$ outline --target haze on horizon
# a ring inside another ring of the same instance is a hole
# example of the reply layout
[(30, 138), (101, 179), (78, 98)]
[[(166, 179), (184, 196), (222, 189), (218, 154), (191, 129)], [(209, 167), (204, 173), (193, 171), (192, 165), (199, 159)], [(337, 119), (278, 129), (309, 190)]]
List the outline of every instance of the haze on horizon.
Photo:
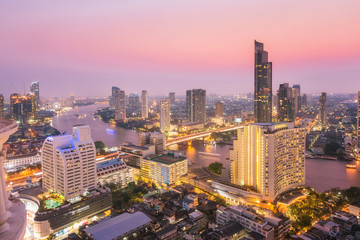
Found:
[(359, 16), (360, 0), (341, 1), (333, 0), (329, 1), (243, 0), (202, 0), (194, 1), (172, 0), (151, 0), (147, 1), (133, 0), (111, 0), (107, 1), (83, 0), (66, 2), (58, 0), (49, 1), (39, 0), (27, 1), (13, 0), (0, 2), (0, 23), (3, 34), (0, 40), (0, 76), (1, 92), (7, 98), (12, 92), (24, 93), (24, 84), (27, 92), (31, 81), (40, 80), (41, 96), (66, 96), (73, 93), (79, 96), (109, 96), (111, 86), (117, 86), (129, 93), (147, 89), (150, 95), (165, 95), (172, 90), (183, 96), (188, 88), (205, 88), (208, 93), (229, 94), (252, 92), (254, 77), (254, 40), (262, 41), (269, 54), (269, 60), (273, 62), (273, 91), (277, 90), (280, 83), (301, 84), (302, 92), (312, 93), (325, 91), (342, 93), (360, 91), (360, 45)]

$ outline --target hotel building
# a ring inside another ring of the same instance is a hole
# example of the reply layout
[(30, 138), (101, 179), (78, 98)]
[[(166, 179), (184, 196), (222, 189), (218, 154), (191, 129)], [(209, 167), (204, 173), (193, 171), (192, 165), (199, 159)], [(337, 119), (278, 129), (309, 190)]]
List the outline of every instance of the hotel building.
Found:
[(188, 173), (188, 162), (186, 157), (179, 156), (175, 154), (169, 153), (164, 155), (156, 156), (157, 155), (150, 156), (145, 159), (141, 159), (140, 176), (146, 179), (155, 181), (159, 184), (169, 186), (177, 183), (180, 181), (180, 177)]
[(253, 187), (262, 195), (262, 199), (272, 201), (280, 194), (291, 189), (305, 184), (305, 136), (306, 130), (302, 128), (295, 128), (293, 123), (257, 123), (250, 124), (238, 130), (238, 139), (234, 141), (234, 147), (230, 152), (231, 180), (232, 184), (243, 186), (248, 185)]
[(81, 195), (86, 191), (96, 188), (97, 184), (96, 165), (96, 151), (94, 143), (92, 139), (89, 126), (85, 125), (78, 125), (73, 128), (73, 135), (64, 135), (52, 137), (48, 137), (44, 142), (42, 150), (43, 182), (43, 187), (47, 190), (55, 191), (65, 197), (65, 199), (70, 199)]
[(133, 177), (133, 169), (128, 167), (125, 162), (121, 159), (120, 158), (117, 158), (98, 163), (97, 164), (97, 172), (98, 182), (102, 185), (104, 185), (108, 183), (113, 183), (120, 184), (122, 188), (123, 187), (126, 187), (128, 183), (132, 182), (134, 180)]

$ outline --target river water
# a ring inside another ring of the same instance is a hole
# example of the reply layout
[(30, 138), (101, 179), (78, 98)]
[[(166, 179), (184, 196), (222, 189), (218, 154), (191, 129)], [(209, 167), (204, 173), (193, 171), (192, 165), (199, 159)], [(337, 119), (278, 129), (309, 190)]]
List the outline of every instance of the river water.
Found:
[[(131, 142), (138, 146), (138, 133), (134, 131), (115, 127), (103, 122), (99, 119), (95, 119), (92, 114), (100, 107), (107, 107), (104, 105), (91, 105), (83, 107), (76, 108), (58, 115), (53, 118), (53, 126), (61, 132), (72, 133), (72, 126), (78, 124), (86, 124), (90, 126), (94, 142), (99, 140), (104, 142), (107, 147), (118, 146), (125, 142)], [(336, 187), (343, 188), (347, 188), (351, 186), (360, 186), (360, 174), (354, 169), (346, 169), (346, 162), (320, 159), (306, 159), (305, 167), (306, 169), (306, 184), (314, 188), (318, 191), (325, 191)], [(171, 150), (179, 150), (184, 152), (193, 165), (200, 166), (208, 166), (211, 162), (220, 161), (225, 165), (226, 160), (229, 156), (229, 145), (207, 145), (196, 141), (192, 146), (186, 147), (182, 147), (177, 145), (171, 146)], [(105, 129), (112, 129), (116, 130), (114, 133)]]

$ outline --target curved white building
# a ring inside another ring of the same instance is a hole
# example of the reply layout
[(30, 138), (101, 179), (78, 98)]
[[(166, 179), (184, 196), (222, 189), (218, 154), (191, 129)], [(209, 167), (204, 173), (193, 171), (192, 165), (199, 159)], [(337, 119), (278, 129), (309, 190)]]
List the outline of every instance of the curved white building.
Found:
[(3, 144), (8, 140), (9, 136), (17, 131), (17, 125), (14, 121), (5, 119), (0, 119), (0, 180), (0, 240), (19, 240), (24, 238), (26, 223), (26, 210), (24, 205), (19, 199), (12, 196), (6, 191), (5, 178), (5, 174), (3, 165), (5, 154), (2, 150), (3, 148)]

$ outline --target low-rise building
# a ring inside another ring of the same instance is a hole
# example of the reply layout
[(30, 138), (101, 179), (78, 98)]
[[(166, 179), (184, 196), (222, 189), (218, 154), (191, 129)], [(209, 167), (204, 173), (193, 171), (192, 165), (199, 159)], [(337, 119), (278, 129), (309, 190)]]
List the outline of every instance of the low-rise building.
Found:
[(349, 204), (349, 213), (350, 213), (358, 217), (360, 217), (360, 203), (356, 202)]
[(159, 184), (169, 186), (180, 182), (180, 177), (188, 173), (188, 163), (187, 158), (172, 153), (168, 153), (160, 156), (154, 155), (150, 156), (145, 159), (141, 159), (140, 176), (143, 178), (154, 181)]
[(120, 184), (122, 188), (123, 187), (126, 187), (128, 183), (134, 181), (133, 174), (133, 169), (128, 167), (125, 162), (121, 159), (120, 158), (117, 158), (103, 162), (97, 163), (97, 170), (98, 182), (103, 185), (107, 183), (113, 183)]
[(195, 122), (188, 122), (186, 123), (182, 123), (178, 124), (178, 132), (180, 133), (196, 130), (204, 128), (204, 124)]
[(13, 169), (15, 169), (19, 167), (26, 166), (34, 164), (38, 164), (41, 163), (41, 156), (38, 152), (29, 154), (15, 156), (9, 157), (8, 156), (4, 162), (4, 168), (8, 170)]

